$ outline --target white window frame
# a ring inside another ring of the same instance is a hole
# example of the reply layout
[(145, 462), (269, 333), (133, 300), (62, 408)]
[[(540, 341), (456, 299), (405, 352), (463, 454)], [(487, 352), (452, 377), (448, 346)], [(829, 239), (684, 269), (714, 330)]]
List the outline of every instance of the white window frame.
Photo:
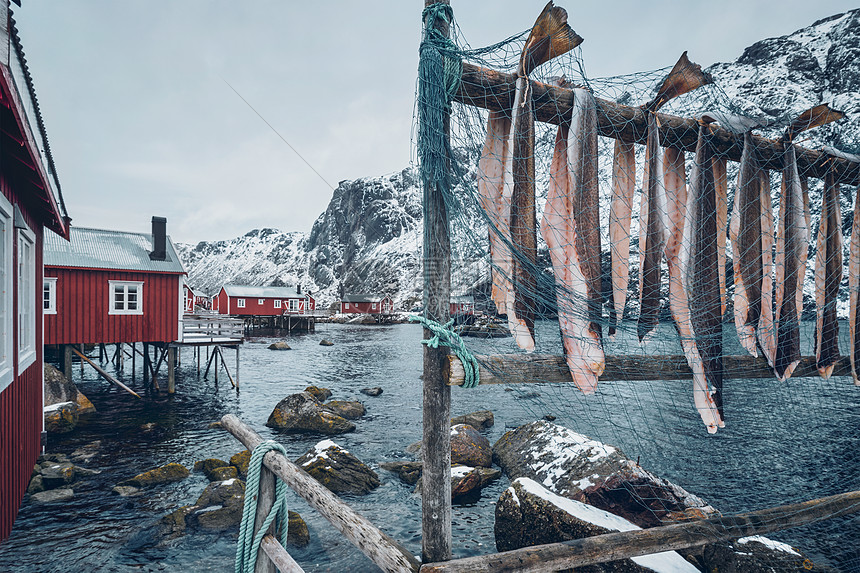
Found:
[(275, 299), (274, 302), (274, 308), (279, 309), (281, 308), (281, 302), (283, 302), (279, 299)]
[[(121, 281), (109, 280), (108, 315), (144, 315), (143, 305), (144, 285), (144, 281)], [(129, 291), (129, 287), (136, 287), (137, 300), (136, 308), (131, 310), (127, 309)], [(123, 308), (117, 308), (115, 294), (116, 287), (123, 287)]]
[(237, 304), (237, 308), (245, 308), (245, 299), (243, 298), (238, 298), (236, 302)]
[(371, 309), (374, 310), (378, 309), (377, 308), (377, 303), (372, 303)]
[(297, 311), (298, 309), (298, 300), (296, 299), (288, 299), (288, 309), (291, 311)]
[(12, 383), (14, 375), (13, 360), (14, 356), (13, 337), (14, 320), (13, 305), (13, 231), (13, 211), (11, 203), (0, 192), (0, 393)]
[(344, 305), (345, 305), (345, 309), (349, 309), (350, 308), (350, 304), (349, 302), (345, 302)]
[(265, 299), (263, 298), (258, 298), (258, 305), (264, 305), (265, 301)]
[[(43, 296), (42, 300), (43, 308), (43, 314), (57, 314), (57, 277), (43, 277)], [(45, 307), (45, 293), (47, 291), (48, 295), (47, 300), (49, 306)]]
[(35, 288), (36, 276), (36, 238), (34, 233), (28, 229), (19, 228), (17, 235), (18, 250), (17, 257), (18, 281), (17, 279), (18, 297), (18, 368), (21, 373), (36, 361), (36, 292)]

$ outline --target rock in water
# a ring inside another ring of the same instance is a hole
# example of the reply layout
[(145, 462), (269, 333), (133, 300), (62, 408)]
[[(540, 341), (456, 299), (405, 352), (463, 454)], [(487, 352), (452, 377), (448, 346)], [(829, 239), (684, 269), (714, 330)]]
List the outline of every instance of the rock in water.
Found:
[(298, 465), (334, 493), (366, 494), (380, 485), (378, 475), (356, 457), (330, 440), (323, 440), (313, 448), (296, 460), (296, 465)]
[(268, 349), (273, 350), (291, 350), (291, 348), (286, 342), (282, 341), (278, 341), (278, 342), (273, 343), (268, 346)]
[(186, 467), (177, 463), (170, 463), (165, 465), (142, 473), (130, 479), (117, 484), (120, 485), (129, 485), (135, 487), (147, 487), (155, 485), (180, 481), (188, 477), (190, 473)]
[(273, 428), (293, 432), (317, 432), (329, 435), (334, 435), (355, 431), (355, 425), (344, 418), (323, 409), (322, 405), (314, 396), (307, 392), (302, 392), (288, 396), (279, 402), (269, 417), (266, 425)]
[(379, 387), (375, 387), (371, 388), (365, 388), (360, 390), (360, 392), (366, 395), (373, 397), (379, 396), (383, 393), (383, 389)]
[(322, 405), (321, 407), (323, 410), (350, 420), (354, 420), (359, 418), (365, 414), (365, 409), (364, 405), (357, 401), (349, 401), (333, 400)]
[(71, 432), (75, 427), (78, 421), (78, 411), (75, 402), (63, 402), (44, 407), (44, 420), (46, 432), (59, 434)]
[(328, 388), (313, 386), (307, 386), (304, 391), (309, 393), (315, 397), (318, 401), (322, 402), (326, 400), (332, 396), (332, 391)]
[(46, 363), (44, 366), (44, 405), (47, 406), (65, 402), (72, 402), (76, 404), (77, 408), (77, 414), (82, 415), (92, 413), (96, 411), (91, 401), (81, 392), (77, 388), (74, 383), (70, 382), (59, 370), (52, 365)]
[(470, 425), (464, 424), (459, 424), (452, 427), (450, 439), (451, 447), (451, 458), (452, 464), (461, 464), (474, 467), (488, 467), (492, 466), (493, 451), (488, 440)]
[(54, 503), (52, 502), (66, 501), (74, 497), (74, 493), (72, 489), (63, 488), (35, 493), (30, 498), (31, 502), (39, 504)]
[(410, 485), (415, 485), (421, 475), (423, 466), (423, 462), (417, 461), (398, 461), (394, 462), (386, 462), (379, 465), (382, 469), (396, 473), (401, 481)]
[(309, 531), (306, 523), (300, 515), (300, 514), (292, 510), (288, 510), (288, 520), (287, 543), (289, 546), (304, 547), (308, 545), (310, 541)]
[(325, 339), (322, 339), (319, 344), (319, 345), (324, 346), (332, 346), (335, 344), (329, 340)]
[(483, 410), (470, 413), (452, 418), (451, 423), (452, 425), (463, 424), (467, 424), (478, 430), (485, 429), (494, 426), (494, 413), (488, 410)]
[(246, 449), (231, 456), (230, 460), (230, 464), (236, 468), (241, 476), (247, 476), (247, 473), (250, 460), (251, 452)]
[(203, 529), (214, 531), (225, 531), (237, 527), (241, 520), (244, 502), (245, 484), (239, 479), (230, 479), (225, 481), (210, 483), (198, 499), (196, 503), (197, 509), (188, 516), (189, 522)]
[[(613, 532), (641, 529), (622, 518), (591, 506), (556, 495), (529, 478), (517, 478), (501, 496), (496, 507), (495, 536), (497, 551), (507, 551), (535, 545), (560, 542)], [(664, 552), (591, 567), (587, 571), (600, 572), (630, 572), (663, 571), (677, 573), (687, 572), (694, 573), (699, 570), (676, 552)]]

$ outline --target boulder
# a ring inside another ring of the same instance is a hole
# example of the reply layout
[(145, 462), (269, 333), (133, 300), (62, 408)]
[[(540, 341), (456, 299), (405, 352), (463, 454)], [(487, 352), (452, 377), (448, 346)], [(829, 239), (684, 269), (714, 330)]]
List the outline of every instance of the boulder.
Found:
[[(231, 465), (227, 462), (217, 458), (209, 458), (207, 459), (196, 461), (193, 467), (193, 471), (197, 472), (201, 471), (209, 478), (209, 473), (218, 468)], [(210, 477), (210, 481), (213, 481)]]
[(74, 465), (70, 462), (55, 463), (43, 464), (40, 473), (42, 478), (42, 482), (45, 490), (52, 490), (70, 484), (76, 480), (76, 471)]
[(221, 482), (213, 482), (208, 485), (195, 504), (195, 509), (188, 515), (187, 520), (190, 524), (209, 531), (224, 531), (237, 527), (241, 521), (244, 501), (245, 485), (240, 479), (229, 479)]
[(187, 526), (187, 516), (197, 509), (196, 506), (186, 505), (179, 508), (167, 515), (161, 518), (156, 528), (154, 535), (155, 539), (161, 543), (178, 537), (185, 534)]
[[(535, 545), (560, 542), (613, 532), (635, 530), (640, 528), (618, 516), (582, 503), (556, 495), (529, 478), (517, 478), (501, 496), (496, 506), (494, 530), (497, 551), (507, 551)], [(588, 568), (588, 572), (629, 572), (664, 571), (698, 573), (698, 569), (676, 552), (664, 552), (658, 554), (636, 557), (631, 559), (596, 565)]]
[(310, 541), (309, 531), (306, 523), (297, 511), (288, 510), (288, 520), (287, 545), (297, 547), (304, 547), (308, 545)]
[(78, 413), (76, 404), (73, 402), (63, 402), (44, 407), (44, 420), (46, 432), (58, 434), (72, 432), (78, 421)]
[(379, 387), (375, 387), (371, 388), (364, 388), (359, 391), (366, 395), (373, 397), (377, 397), (383, 393), (383, 389)]
[(326, 400), (332, 396), (331, 390), (327, 388), (314, 386), (307, 386), (304, 391), (309, 393), (315, 398), (319, 401), (322, 402)]
[(739, 539), (733, 542), (727, 542), (709, 545), (704, 548), (703, 563), (706, 571), (715, 571), (733, 573), (755, 573), (763, 571), (795, 572), (799, 573), (810, 570), (819, 571), (835, 571), (834, 569), (814, 563), (803, 555), (796, 549), (787, 544), (775, 541), (762, 536), (753, 536)]
[(54, 503), (52, 502), (66, 501), (74, 497), (74, 493), (72, 489), (66, 488), (60, 488), (36, 493), (30, 496), (30, 501), (39, 504)]
[(325, 339), (322, 339), (319, 344), (319, 345), (324, 346), (332, 346), (335, 344), (329, 340)]
[(451, 464), (461, 464), (474, 467), (491, 467), (493, 458), (493, 451), (489, 441), (472, 426), (465, 424), (458, 424), (451, 427), (450, 433), (451, 451)]
[(44, 405), (48, 406), (60, 403), (69, 402), (76, 403), (78, 415), (82, 415), (95, 412), (96, 410), (91, 401), (82, 393), (77, 388), (74, 383), (70, 382), (59, 370), (52, 365), (46, 363), (44, 366)]
[(333, 400), (322, 405), (322, 409), (349, 420), (354, 420), (359, 418), (365, 414), (365, 407), (361, 402), (355, 401), (349, 401)]
[(278, 403), (269, 417), (266, 425), (273, 428), (293, 432), (317, 432), (329, 435), (334, 435), (355, 431), (355, 425), (351, 422), (340, 416), (322, 409), (322, 405), (314, 396), (307, 392), (300, 392), (286, 397)]
[(528, 477), (560, 495), (570, 497), (601, 479), (618, 471), (627, 458), (619, 449), (591, 439), (566, 428), (544, 421), (535, 421), (505, 433), (493, 447), (493, 459), (512, 480), (521, 477)]
[(101, 440), (96, 440), (74, 450), (70, 455), (71, 460), (75, 462), (88, 462), (98, 454), (102, 444)]
[(451, 495), (453, 500), (479, 492), (482, 486), (482, 479), (479, 471), (473, 467), (462, 465), (457, 465), (451, 467)]
[(478, 430), (485, 429), (494, 426), (494, 414), (488, 410), (474, 412), (460, 416), (455, 417), (451, 419), (451, 425), (465, 424), (469, 425)]
[(180, 481), (188, 477), (190, 473), (186, 467), (177, 463), (170, 463), (165, 465), (142, 473), (132, 478), (119, 483), (118, 485), (128, 485), (139, 488)]
[(27, 489), (27, 493), (32, 495), (33, 494), (45, 491), (42, 475), (38, 474), (32, 477)]
[(490, 483), (500, 478), (502, 474), (501, 470), (494, 468), (477, 467), (479, 468), (475, 468), (479, 473), (481, 477), (481, 488), (486, 487)]
[(236, 468), (240, 476), (247, 476), (248, 468), (251, 456), (251, 452), (246, 449), (231, 456), (230, 460), (230, 464)]
[(330, 440), (323, 440), (313, 448), (297, 459), (295, 463), (316, 479), (323, 485), (335, 493), (342, 493), (365, 494), (379, 486), (380, 482), (377, 474), (353, 455)]
[(267, 348), (271, 350), (291, 350), (291, 347), (284, 341), (279, 341), (269, 345)]
[(421, 475), (423, 463), (419, 461), (397, 461), (379, 464), (382, 469), (396, 473), (401, 481), (410, 485), (415, 485)]
[(238, 471), (236, 467), (230, 465), (216, 468), (205, 474), (210, 481), (223, 481), (239, 477), (238, 476)]
[[(132, 497), (142, 495), (142, 491), (139, 488), (131, 486), (121, 486), (119, 485), (112, 488), (112, 492), (122, 497)], [(183, 524), (184, 527), (184, 521)]]

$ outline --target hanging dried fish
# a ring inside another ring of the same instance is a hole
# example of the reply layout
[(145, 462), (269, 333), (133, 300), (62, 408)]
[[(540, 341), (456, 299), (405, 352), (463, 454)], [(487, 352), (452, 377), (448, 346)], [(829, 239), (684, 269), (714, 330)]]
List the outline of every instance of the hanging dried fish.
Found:
[(839, 329), (837, 318), (837, 301), (838, 291), (842, 278), (842, 248), (841, 211), (839, 197), (839, 187), (831, 170), (826, 173), (820, 222), (816, 247), (815, 270), (816, 320), (815, 341), (816, 365), (821, 376), (825, 379), (829, 378), (839, 357), (838, 339)]
[(609, 303), (610, 318), (609, 335), (614, 335), (617, 322), (623, 318), (626, 302), (629, 277), (630, 232), (632, 207), (635, 188), (635, 145), (616, 138), (614, 146), (612, 188), (609, 223), (610, 251), (613, 293)]

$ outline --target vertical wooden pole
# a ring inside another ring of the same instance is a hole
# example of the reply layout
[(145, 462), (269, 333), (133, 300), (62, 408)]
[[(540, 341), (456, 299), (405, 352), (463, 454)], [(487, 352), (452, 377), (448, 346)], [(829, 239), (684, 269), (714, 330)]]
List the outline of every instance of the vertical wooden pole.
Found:
[(72, 378), (72, 345), (64, 345), (64, 374), (67, 380), (71, 382)]
[[(262, 464), (259, 479), (259, 488), (256, 509), (254, 528), (255, 535), (259, 530), (271, 509), (274, 504), (275, 496), (275, 474)], [(257, 559), (255, 569), (255, 573), (278, 573), (274, 564), (268, 557), (260, 547), (257, 554)], [(278, 538), (278, 534), (273, 523), (267, 532)]]
[(132, 380), (136, 379), (135, 378), (136, 362), (136, 343), (132, 341), (131, 345), (132, 367)]
[(239, 390), (239, 375), (240, 353), (240, 348), (237, 344), (236, 349), (236, 374), (235, 381), (237, 394)]
[(176, 354), (176, 347), (171, 346), (168, 350), (168, 357), (167, 361), (168, 365), (168, 394), (173, 394), (175, 391), (175, 376)]
[[(450, 410), (451, 402), (450, 387), (445, 383), (443, 371), (448, 352), (446, 347), (432, 348), (425, 345), (423, 364), (423, 428), (422, 451), (423, 460), (422, 489), (422, 559), (425, 563), (451, 560), (452, 555), (451, 492)], [(442, 190), (432, 183), (427, 183), (423, 192), (425, 220), (424, 225), (424, 307), (427, 318), (443, 324), (448, 320), (449, 312), (451, 256), (447, 213)], [(437, 29), (445, 35), (449, 34), (448, 24), (437, 19)], [(445, 122), (445, 137), (449, 137), (450, 123), (446, 113)], [(432, 338), (432, 333), (424, 328), (424, 339)], [(425, 0), (425, 7), (439, 2), (435, 0)], [(449, 4), (449, 0), (440, 0), (444, 4)]]
[(143, 347), (143, 381), (145, 386), (149, 379), (149, 361), (150, 363), (149, 354), (149, 347), (147, 342), (142, 343)]
[[(83, 381), (84, 369), (84, 361), (82, 358), (80, 361), (81, 378)], [(84, 344), (80, 344), (80, 353), (85, 356)]]

